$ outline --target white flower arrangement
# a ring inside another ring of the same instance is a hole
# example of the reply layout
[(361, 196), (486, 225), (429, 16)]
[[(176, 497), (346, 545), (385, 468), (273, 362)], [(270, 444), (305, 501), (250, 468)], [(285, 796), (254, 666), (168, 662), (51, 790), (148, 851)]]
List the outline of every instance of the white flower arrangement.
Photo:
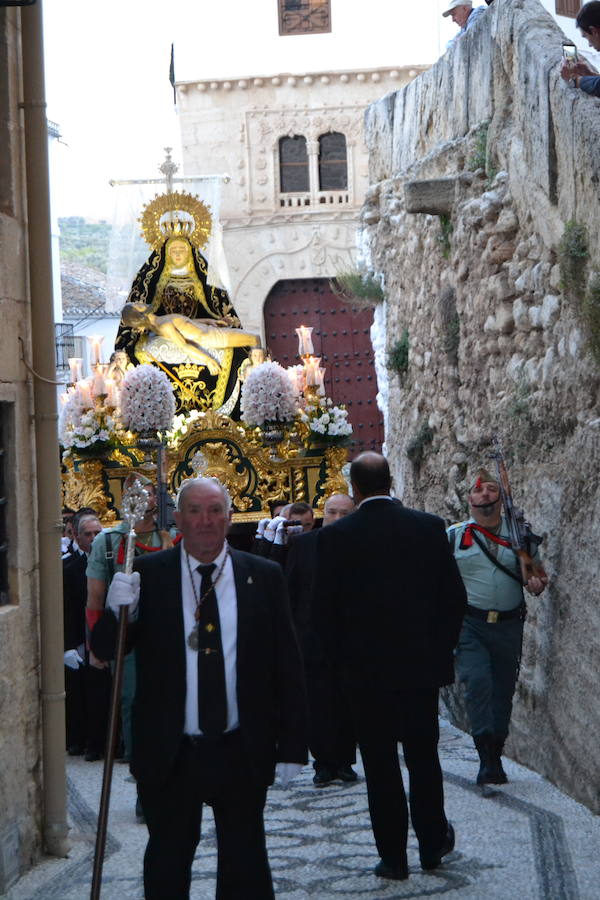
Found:
[(151, 364), (136, 366), (125, 374), (121, 387), (121, 418), (124, 428), (136, 433), (153, 432), (157, 431), (164, 432), (172, 427), (175, 410), (175, 400), (169, 379), (163, 372)]
[(309, 426), (308, 442), (321, 441), (332, 443), (345, 443), (353, 432), (352, 424), (347, 419), (348, 413), (344, 405), (334, 405), (330, 398), (324, 398), (319, 404), (307, 403), (306, 407), (300, 414), (300, 420)]
[(241, 396), (241, 420), (253, 428), (273, 423), (291, 423), (297, 415), (299, 403), (299, 396), (285, 370), (276, 362), (265, 362), (255, 367), (251, 368), (242, 387)]
[(178, 444), (193, 426), (194, 422), (201, 418), (205, 417), (205, 413), (195, 409), (191, 409), (187, 414), (183, 413), (177, 415), (173, 418), (172, 427), (164, 433), (168, 447), (173, 449), (177, 448)]
[(59, 420), (59, 439), (64, 451), (63, 457), (80, 454), (85, 455), (105, 452), (114, 441), (118, 425), (116, 417), (109, 413), (105, 407), (90, 406), (91, 400), (90, 388), (87, 382), (80, 382), (69, 390)]

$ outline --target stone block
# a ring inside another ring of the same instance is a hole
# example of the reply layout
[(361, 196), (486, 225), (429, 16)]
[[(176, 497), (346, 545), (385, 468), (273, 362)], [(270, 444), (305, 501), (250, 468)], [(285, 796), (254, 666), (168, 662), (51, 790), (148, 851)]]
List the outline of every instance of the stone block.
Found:
[(515, 286), (511, 282), (506, 273), (502, 272), (491, 277), (488, 282), (488, 288), (491, 295), (497, 302), (501, 302), (513, 297), (515, 294)]
[(541, 317), (542, 308), (538, 306), (531, 306), (528, 310), (528, 316), (530, 324), (532, 328), (537, 329), (542, 328)]
[(513, 311), (512, 304), (503, 303), (496, 311), (496, 325), (499, 332), (505, 335), (512, 333), (514, 330), (515, 324), (513, 316)]
[(512, 233), (516, 232), (519, 226), (519, 222), (516, 213), (511, 208), (504, 208), (499, 216), (495, 226), (495, 231), (498, 233)]
[(552, 326), (558, 318), (560, 311), (560, 297), (553, 295), (546, 295), (543, 300), (540, 316), (540, 322), (543, 328), (548, 328)]
[(457, 179), (453, 176), (439, 179), (417, 180), (407, 181), (404, 186), (406, 213), (427, 213), (433, 215), (450, 215), (454, 205), (457, 188)]

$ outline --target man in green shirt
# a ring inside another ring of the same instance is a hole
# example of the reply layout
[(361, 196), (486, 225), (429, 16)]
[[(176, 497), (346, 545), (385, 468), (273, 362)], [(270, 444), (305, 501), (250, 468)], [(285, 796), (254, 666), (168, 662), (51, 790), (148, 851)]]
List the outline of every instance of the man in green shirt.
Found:
[(480, 759), (477, 784), (501, 784), (507, 781), (501, 760), (502, 751), (508, 734), (514, 692), (519, 669), (526, 607), (523, 595), (523, 586), (532, 594), (540, 594), (548, 582), (533, 547), (529, 550), (537, 564), (537, 574), (522, 585), (519, 560), (511, 546), (507, 524), (503, 516), (498, 480), (485, 469), (479, 469), (472, 479), (468, 497), (471, 519), (448, 528), (448, 537), (468, 594), (468, 607), (464, 618), (456, 654), (458, 676), (466, 688), (465, 699), (473, 737)]

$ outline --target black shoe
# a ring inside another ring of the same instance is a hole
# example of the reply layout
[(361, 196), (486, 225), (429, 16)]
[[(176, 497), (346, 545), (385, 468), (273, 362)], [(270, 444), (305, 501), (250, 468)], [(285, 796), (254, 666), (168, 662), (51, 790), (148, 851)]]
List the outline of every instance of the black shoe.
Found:
[(494, 784), (501, 784), (506, 783), (507, 779), (501, 764), (499, 755), (497, 751), (494, 737), (490, 734), (484, 734), (478, 735), (473, 738), (480, 760), (480, 766), (476, 780), (477, 785)]
[(337, 768), (335, 775), (335, 777), (343, 782), (348, 783), (355, 783), (358, 779), (358, 774), (354, 771), (350, 765), (344, 765)]
[(374, 869), (374, 874), (379, 877), (394, 880), (404, 880), (408, 879), (409, 875), (408, 867), (407, 863), (391, 865), (382, 860), (381, 860)]
[(136, 823), (142, 825), (146, 824), (146, 820), (141, 804), (139, 797), (136, 799), (135, 810)]
[(422, 869), (429, 870), (437, 868), (442, 863), (442, 858), (453, 850), (455, 845), (455, 833), (452, 824), (448, 823), (445, 839), (440, 849), (435, 852), (420, 851), (420, 860)]
[(506, 784), (508, 780), (506, 773), (503, 767), (501, 758), (504, 746), (504, 739), (494, 736), (492, 739), (492, 744), (494, 756), (495, 768), (495, 773), (498, 780), (492, 783), (501, 784)]
[(332, 783), (336, 776), (333, 770), (326, 766), (317, 767), (313, 780), (314, 785), (318, 787), (323, 787)]
[(92, 762), (102, 759), (103, 755), (100, 750), (91, 748), (85, 753), (84, 757), (85, 761)]
[(67, 752), (69, 756), (79, 756), (83, 755), (84, 751), (84, 747), (80, 745), (72, 745), (67, 748)]

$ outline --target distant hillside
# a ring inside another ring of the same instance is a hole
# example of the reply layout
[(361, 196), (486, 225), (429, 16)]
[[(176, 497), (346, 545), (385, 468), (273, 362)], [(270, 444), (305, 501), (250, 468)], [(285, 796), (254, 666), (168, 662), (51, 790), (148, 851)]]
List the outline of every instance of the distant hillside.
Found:
[(106, 274), (107, 270), (109, 241), (111, 226), (105, 222), (95, 223), (86, 222), (82, 217), (68, 217), (59, 219), (60, 235), (60, 250), (62, 262), (77, 263), (97, 269)]

